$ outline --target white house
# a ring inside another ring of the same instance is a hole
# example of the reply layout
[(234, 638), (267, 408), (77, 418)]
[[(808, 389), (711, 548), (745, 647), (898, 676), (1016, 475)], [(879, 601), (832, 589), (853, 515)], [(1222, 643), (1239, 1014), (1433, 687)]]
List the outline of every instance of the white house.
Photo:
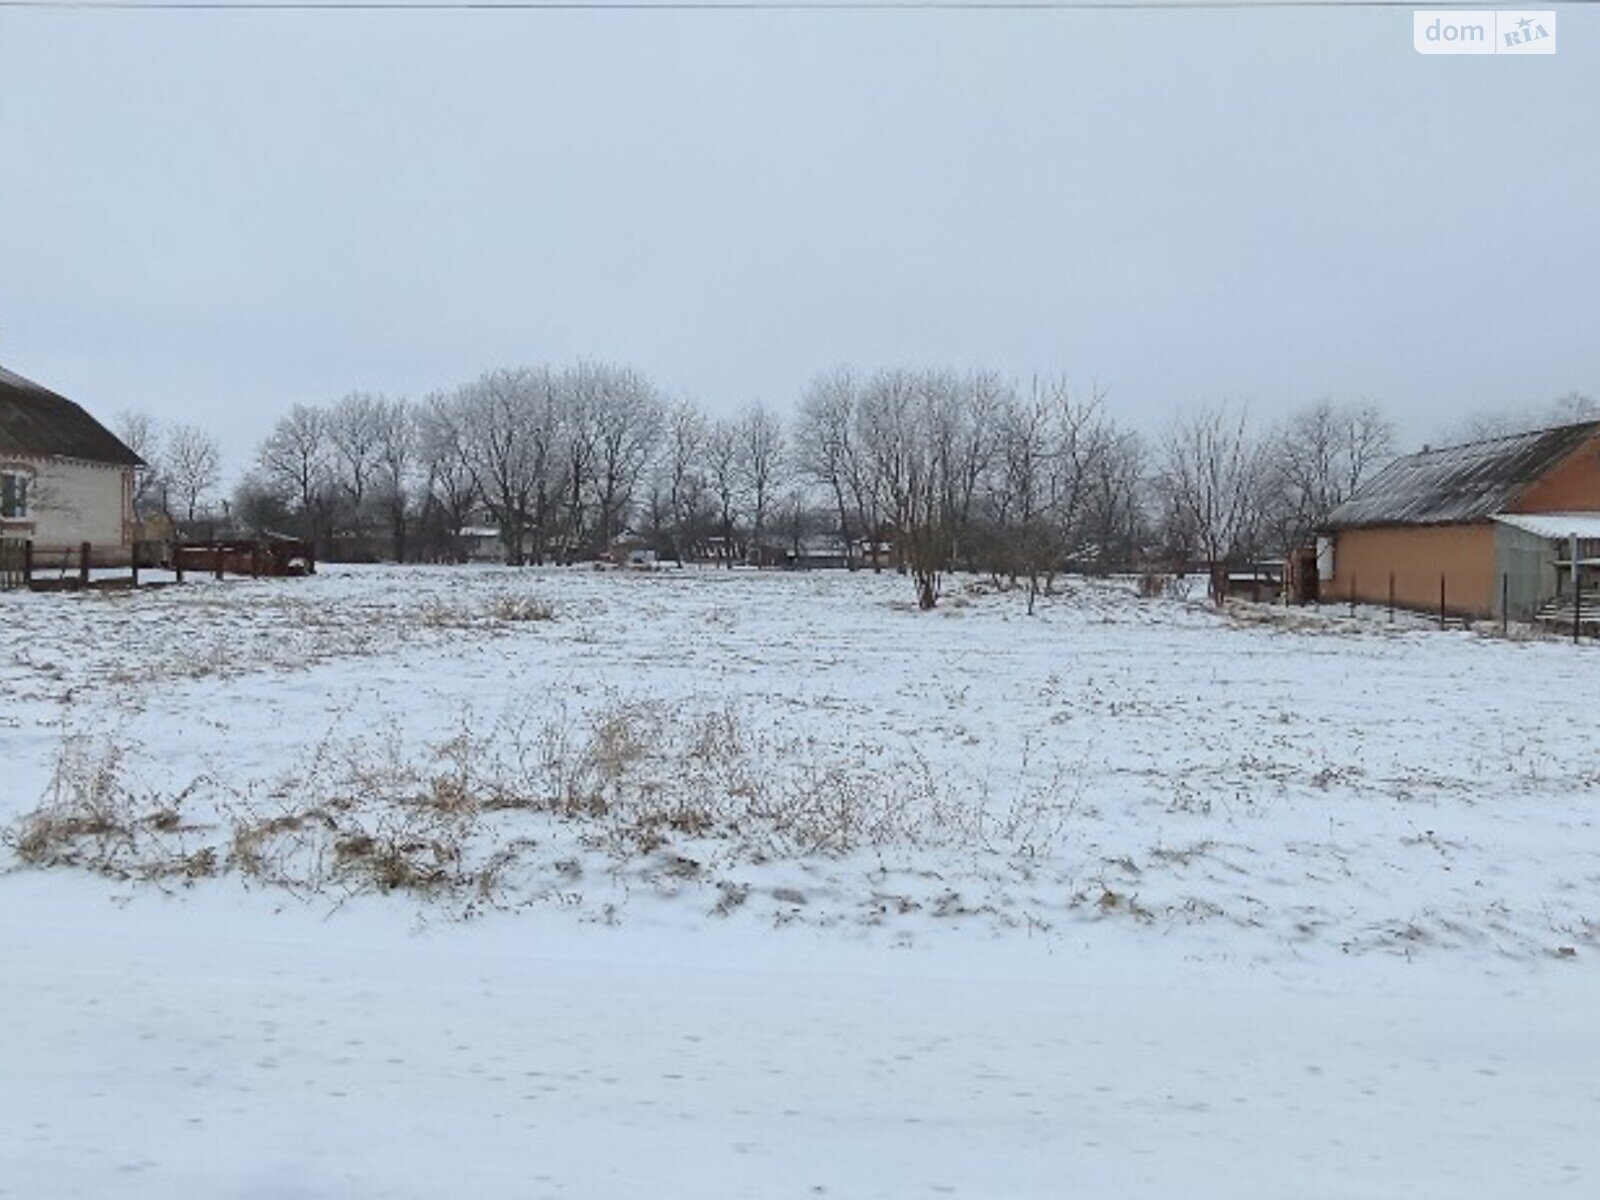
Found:
[(0, 538), (33, 541), (36, 552), (75, 551), (85, 542), (93, 547), (95, 561), (105, 563), (125, 562), (131, 554), (134, 536), (134, 476), (144, 461), (79, 405), (0, 366)]

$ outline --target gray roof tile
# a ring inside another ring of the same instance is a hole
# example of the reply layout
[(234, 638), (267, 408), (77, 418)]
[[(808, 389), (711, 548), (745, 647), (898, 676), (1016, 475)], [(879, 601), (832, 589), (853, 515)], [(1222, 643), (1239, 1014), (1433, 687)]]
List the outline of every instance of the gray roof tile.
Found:
[(1505, 509), (1526, 487), (1600, 431), (1600, 422), (1586, 422), (1435, 449), (1396, 459), (1330, 514), (1325, 525), (1331, 529), (1384, 525), (1461, 523), (1482, 520)]
[(0, 455), (52, 456), (119, 465), (143, 466), (142, 460), (117, 437), (79, 405), (23, 377), (0, 367)]

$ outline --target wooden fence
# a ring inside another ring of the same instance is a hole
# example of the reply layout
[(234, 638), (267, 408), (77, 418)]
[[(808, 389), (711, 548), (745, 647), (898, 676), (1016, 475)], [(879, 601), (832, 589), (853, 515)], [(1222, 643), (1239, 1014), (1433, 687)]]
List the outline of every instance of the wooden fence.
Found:
[(218, 580), (226, 573), (256, 577), (268, 576), (277, 577), (315, 574), (315, 554), (310, 542), (286, 539), (268, 539), (202, 543), (180, 543), (171, 547), (169, 565), (181, 583), (186, 572), (213, 574)]
[(25, 539), (0, 539), (0, 591), (24, 588), (28, 585), (30, 545)]
[(256, 577), (305, 575), (315, 573), (315, 557), (310, 543), (285, 539), (273, 539), (170, 545), (142, 543), (100, 552), (87, 542), (76, 548), (37, 549), (30, 541), (0, 539), (0, 590), (24, 589), (42, 591), (128, 588), (154, 582), (140, 573), (154, 570), (169, 571), (180, 584), (188, 573), (211, 575), (220, 580), (226, 574)]

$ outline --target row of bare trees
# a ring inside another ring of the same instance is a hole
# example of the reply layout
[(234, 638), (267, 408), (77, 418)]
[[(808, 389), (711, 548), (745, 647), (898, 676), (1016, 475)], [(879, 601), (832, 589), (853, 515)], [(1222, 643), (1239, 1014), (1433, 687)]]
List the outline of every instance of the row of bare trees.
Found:
[(1151, 489), (1161, 547), (1167, 559), (1205, 565), (1213, 598), (1223, 595), (1230, 567), (1266, 556), (1279, 557), (1309, 539), (1321, 521), (1393, 455), (1393, 424), (1373, 405), (1340, 405), (1324, 399), (1300, 411), (1275, 428), (1253, 427), (1246, 409), (1223, 405), (1200, 408), (1174, 421), (1165, 432)]
[(627, 532), (671, 559), (700, 555), (728, 563), (781, 561), (820, 539), (848, 560), (894, 566), (912, 577), (920, 605), (932, 608), (951, 569), (978, 571), (1026, 589), (1029, 603), (1065, 568), (1110, 570), (1155, 562), (1204, 566), (1219, 580), (1231, 564), (1280, 553), (1304, 537), (1392, 451), (1393, 428), (1376, 408), (1321, 402), (1270, 428), (1229, 404), (1189, 410), (1153, 441), (1116, 422), (1101, 392), (1076, 390), (1063, 379), (1008, 380), (995, 373), (894, 369), (861, 374), (842, 368), (815, 378), (790, 421), (760, 404), (721, 418), (667, 398), (650, 380), (627, 367), (584, 363), (497, 370), (417, 402), (355, 392), (328, 406), (298, 405), (277, 423), (236, 495), (236, 515), (248, 524), (314, 539), (336, 557), (459, 558), (467, 530), (493, 529), (506, 563), (565, 561), (594, 556)]
[(1159, 562), (1182, 568), (1203, 565), (1218, 587), (1231, 564), (1280, 553), (1304, 539), (1392, 450), (1393, 428), (1376, 408), (1322, 401), (1269, 428), (1229, 404), (1189, 410), (1153, 441), (1117, 423), (1100, 391), (1078, 391), (1061, 378), (1011, 381), (995, 373), (894, 369), (864, 374), (841, 368), (814, 379), (790, 420), (759, 404), (721, 418), (667, 398), (650, 380), (627, 367), (584, 363), (497, 370), (416, 403), (357, 392), (327, 406), (299, 405), (279, 421), (237, 495), (237, 514), (247, 523), (315, 539), (333, 556), (412, 558), (459, 558), (469, 529), (492, 529), (508, 564), (594, 557), (627, 533), (676, 560), (698, 555), (726, 563), (782, 561), (821, 541), (840, 560), (899, 568), (912, 578), (920, 605), (933, 607), (947, 573), (961, 568), (1026, 588), (1029, 605), (1066, 568), (1109, 570)]
[(328, 406), (298, 405), (277, 423), (237, 495), (238, 515), (255, 526), (291, 531), (345, 557), (459, 558), (469, 528), (494, 529), (506, 563), (569, 561), (599, 553), (638, 525), (664, 550), (680, 557), (717, 531), (727, 552), (761, 539), (776, 510), (785, 449), (782, 422), (758, 405), (735, 419), (710, 419), (688, 404), (671, 404), (647, 378), (627, 367), (584, 363), (562, 368), (545, 366), (495, 370), (459, 387), (412, 402), (356, 392)]
[(1113, 425), (1097, 392), (1080, 397), (1062, 381), (1032, 381), (1025, 389), (990, 372), (886, 370), (862, 378), (842, 369), (815, 380), (801, 403), (797, 429), (804, 469), (826, 498), (841, 534), (891, 543), (896, 561), (912, 575), (921, 607), (935, 605), (944, 573), (959, 566), (1027, 583), (1030, 605), (1040, 589), (1072, 560), (1106, 566), (1130, 557), (1140, 539), (1139, 477), (1144, 459), (1136, 438)]
[(1154, 445), (1113, 420), (1099, 391), (1077, 392), (1063, 380), (1034, 380), (1022, 387), (989, 373), (895, 371), (859, 378), (843, 370), (817, 379), (801, 404), (798, 428), (810, 474), (832, 503), (838, 529), (893, 537), (898, 560), (912, 576), (923, 608), (936, 604), (942, 574), (958, 566), (1026, 585), (1029, 606), (1065, 567), (1107, 570), (1159, 562), (1180, 570), (1202, 565), (1220, 596), (1230, 566), (1283, 553), (1299, 544), (1392, 453), (1393, 426), (1375, 407), (1320, 401), (1273, 428), (1256, 425), (1245, 409), (1224, 404), (1192, 410), (1173, 421)]
[(191, 424), (164, 425), (143, 412), (125, 411), (116, 418), (116, 430), (121, 440), (148, 465), (136, 475), (135, 511), (142, 515), (163, 514), (170, 522), (195, 521), (215, 500), (222, 475), (222, 453), (216, 437), (202, 428)]
[(407, 401), (357, 391), (328, 406), (296, 404), (276, 425), (259, 448), (255, 465), (235, 491), (235, 513), (247, 525), (290, 533), (318, 542), (321, 554), (373, 558), (382, 540), (388, 541), (386, 553), (401, 561), (411, 557), (410, 534), (419, 516), (413, 495), (422, 434), (418, 408)]
[[(1062, 378), (1009, 379), (989, 371), (837, 369), (814, 378), (790, 417), (756, 403), (725, 417), (668, 397), (648, 378), (627, 366), (583, 363), (501, 369), (415, 402), (356, 391), (331, 404), (298, 404), (280, 419), (221, 515), (249, 528), (312, 539), (327, 557), (454, 560), (492, 535), (505, 563), (570, 562), (604, 553), (625, 535), (671, 559), (702, 558), (726, 564), (821, 560), (901, 570), (913, 580), (919, 605), (933, 608), (949, 571), (985, 572), (998, 583), (1026, 588), (1029, 609), (1062, 570), (1202, 570), (1220, 597), (1230, 570), (1302, 547), (1329, 514), (1394, 454), (1394, 425), (1376, 405), (1322, 399), (1272, 424), (1229, 402), (1188, 408), (1152, 437), (1117, 422), (1100, 390), (1078, 390)], [(222, 461), (215, 438), (196, 426), (162, 427), (139, 414), (123, 414), (118, 433), (152, 465), (139, 478), (138, 508), (181, 522), (213, 517)], [(1544, 407), (1471, 418), (1461, 439), (1600, 417), (1600, 404), (1574, 392)]]

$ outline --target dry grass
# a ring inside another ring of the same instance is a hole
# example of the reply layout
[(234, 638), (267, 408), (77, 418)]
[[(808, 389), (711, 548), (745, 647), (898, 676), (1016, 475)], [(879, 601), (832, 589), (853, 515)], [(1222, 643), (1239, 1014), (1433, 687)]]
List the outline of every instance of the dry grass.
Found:
[(460, 845), (447, 839), (358, 833), (341, 837), (335, 844), (334, 872), (337, 877), (352, 882), (357, 891), (371, 889), (383, 892), (402, 890), (430, 894), (447, 891), (459, 875), (462, 855)]
[(13, 852), (18, 862), (28, 867), (75, 867), (116, 879), (134, 879), (152, 882), (173, 879), (189, 882), (218, 873), (219, 851), (205, 842), (206, 827), (184, 821), (183, 808), (194, 787), (169, 796), (145, 791), (130, 783), (125, 773), (126, 748), (115, 741), (76, 736), (67, 739), (58, 755), (47, 801), (0, 832), (0, 842)]
[(988, 796), (959, 791), (911, 750), (894, 760), (813, 762), (815, 748), (748, 729), (727, 706), (695, 707), (617, 698), (579, 719), (558, 711), (546, 720), (508, 719), (477, 727), (468, 719), (454, 736), (419, 751), (393, 728), (353, 739), (326, 738), (302, 769), (242, 791), (199, 779), (177, 794), (139, 789), (125, 770), (125, 752), (113, 743), (77, 738), (62, 748), (51, 800), (4, 831), (19, 863), (31, 867), (73, 866), (124, 879), (188, 881), (223, 874), (308, 897), (402, 892), (468, 912), (479, 906), (569, 895), (592, 861), (609, 874), (640, 872), (667, 889), (704, 883), (720, 888), (716, 911), (728, 913), (744, 904), (749, 886), (720, 877), (739, 866), (840, 857), (862, 850), (961, 849), (1027, 863), (1050, 853), (1074, 810), (1054, 785), (991, 814)]
[(548, 602), (534, 597), (511, 595), (503, 595), (491, 604), (490, 611), (495, 620), (509, 623), (550, 621), (556, 618), (555, 608)]

